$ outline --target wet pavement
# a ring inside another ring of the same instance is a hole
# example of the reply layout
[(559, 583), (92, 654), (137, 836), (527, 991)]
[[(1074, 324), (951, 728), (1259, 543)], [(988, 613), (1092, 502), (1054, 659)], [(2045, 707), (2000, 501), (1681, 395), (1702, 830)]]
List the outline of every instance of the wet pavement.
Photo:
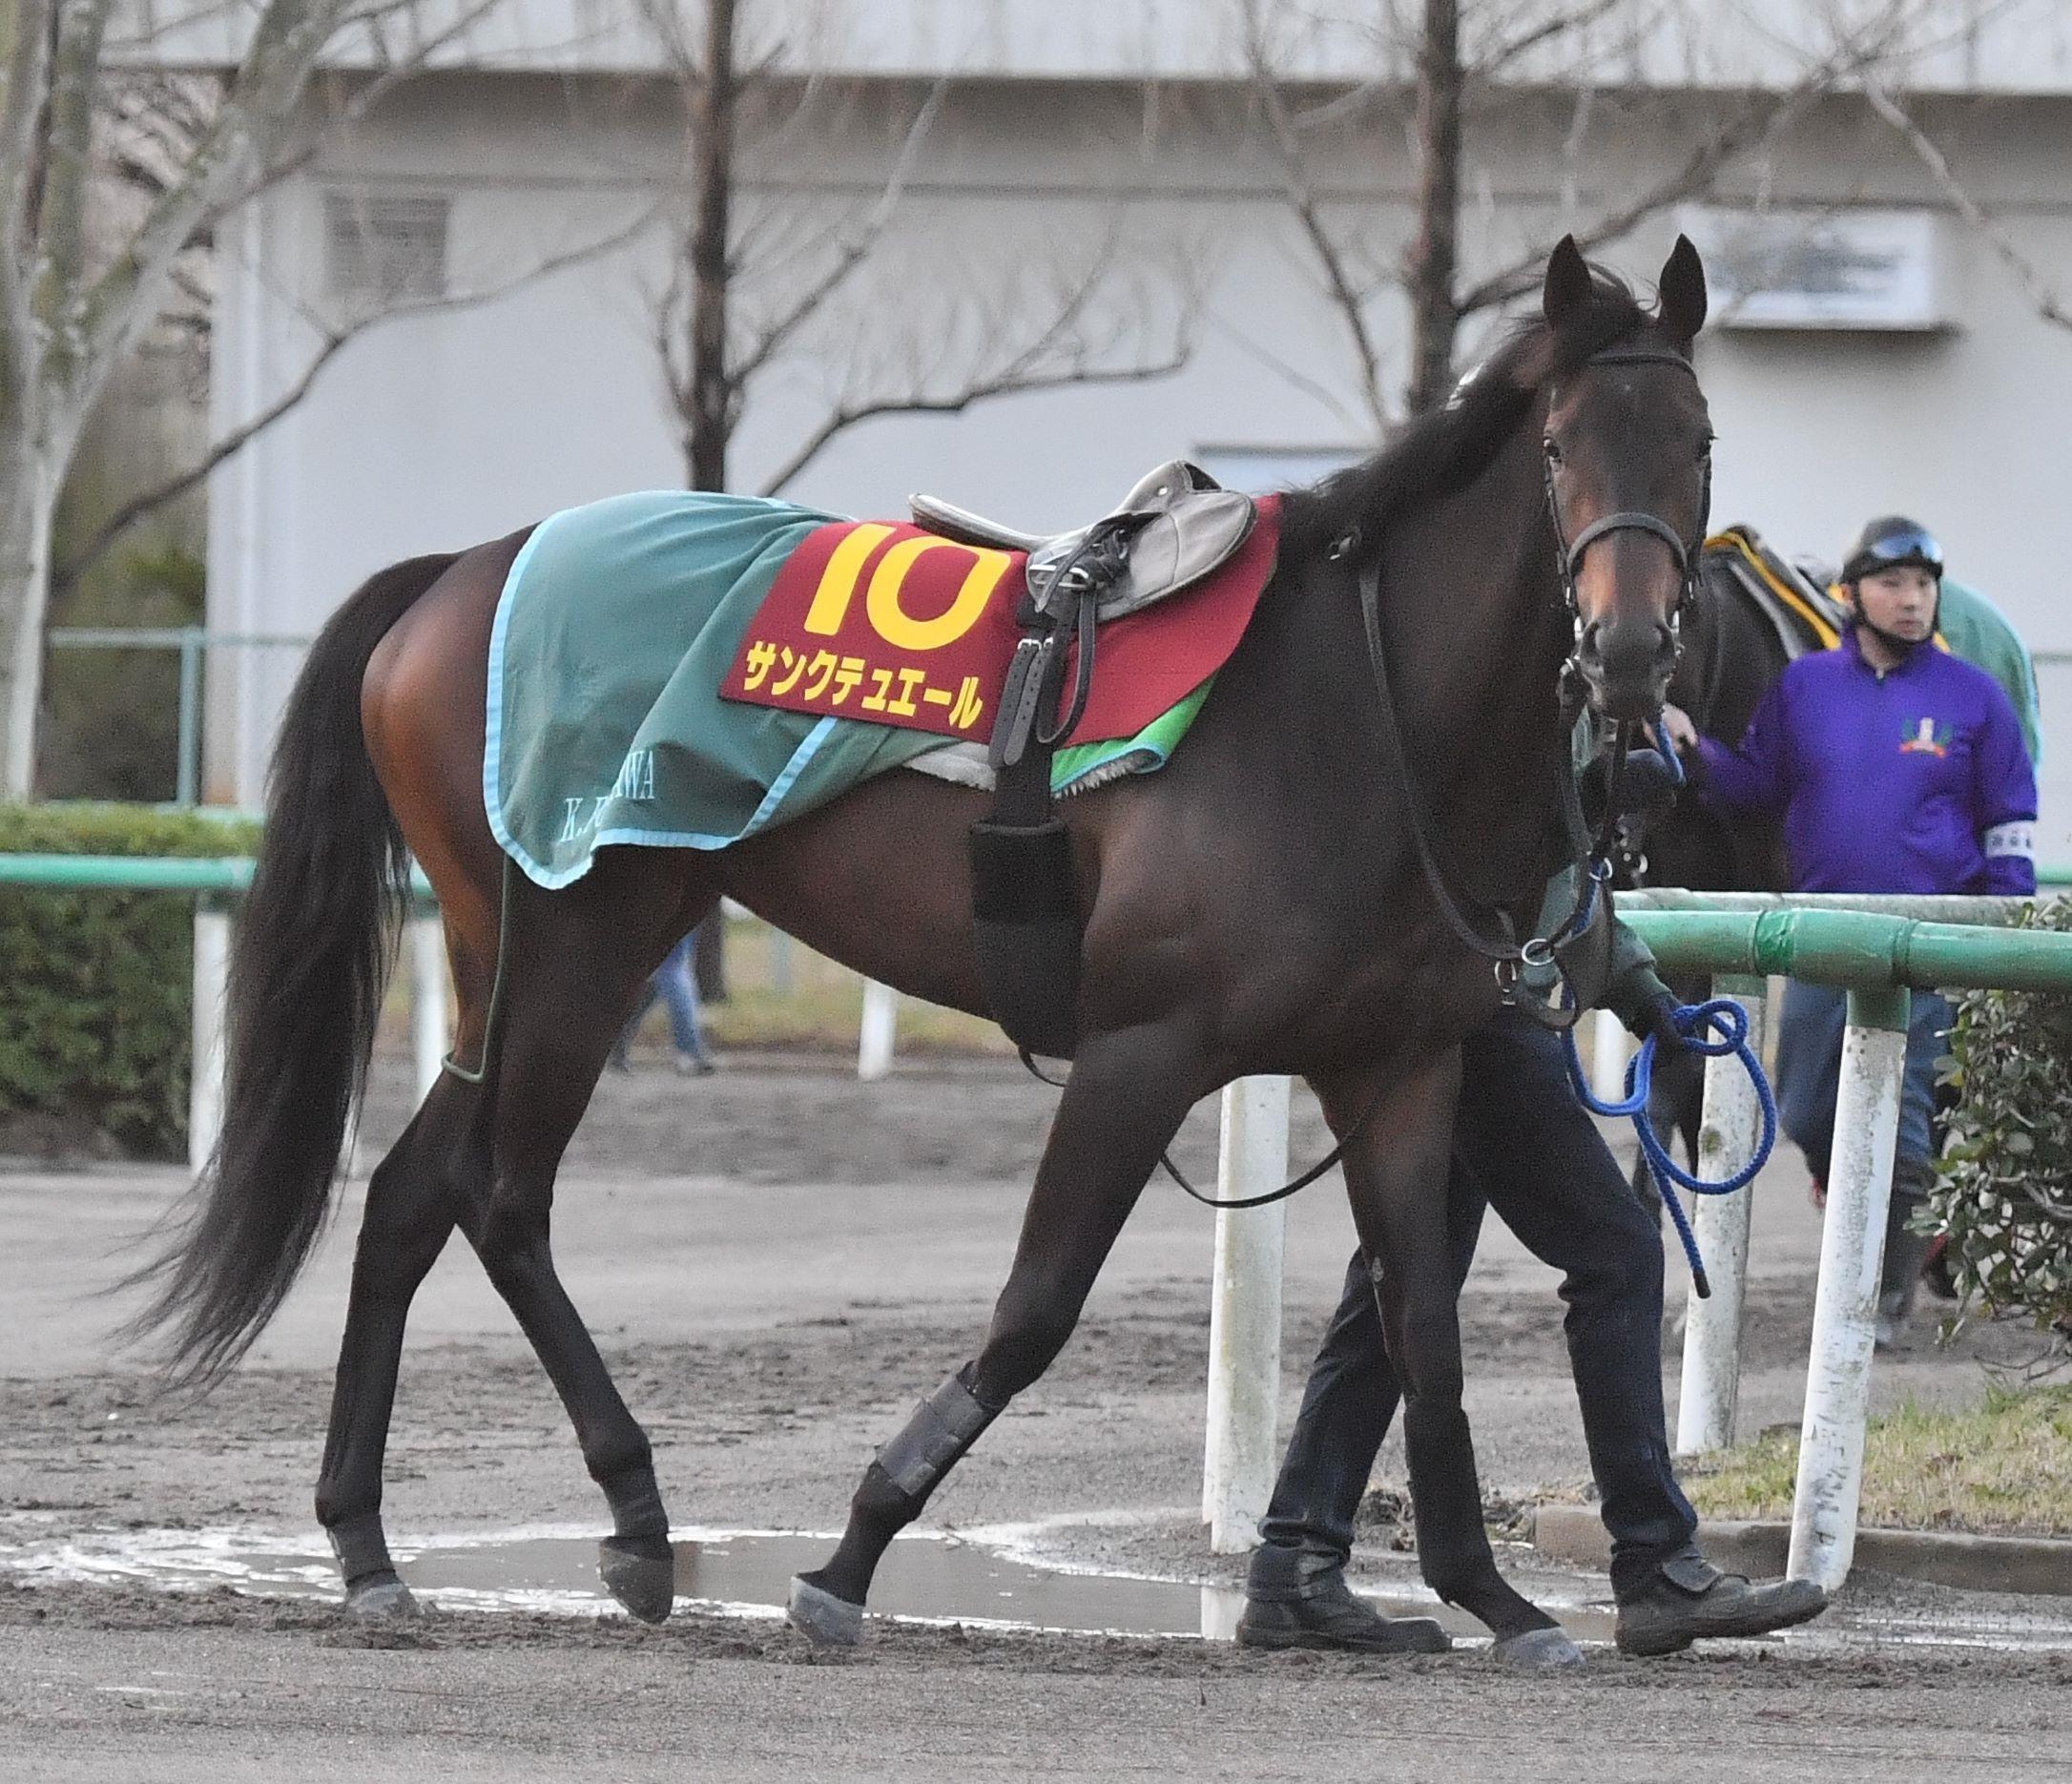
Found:
[[(1092, 1634), (1233, 1638), (1244, 1597), (1234, 1587), (1061, 1568), (1026, 1558), (1031, 1539), (1054, 1540), (1054, 1527), (1032, 1525), (962, 1536), (926, 1532), (898, 1539), (880, 1568), (870, 1606), (874, 1615), (901, 1620)], [(149, 1585), (176, 1592), (226, 1587), (261, 1596), (337, 1599), (340, 1586), (327, 1547), (316, 1532), (286, 1535), (244, 1525), (41, 1535), (31, 1518), (17, 1516), (0, 1548), (0, 1570), (29, 1581)], [(597, 1579), (595, 1532), (555, 1527), (394, 1541), (399, 1570), (424, 1604), (450, 1610), (523, 1611), (576, 1617), (621, 1614)], [(1945, 1594), (1881, 1590), (1848, 1597), (1816, 1625), (1773, 1639), (1795, 1652), (1830, 1652), (1888, 1645), (2072, 1653), (2072, 1605), (2039, 1611), (2036, 1600), (1982, 1598), (1954, 1608)], [(780, 1617), (791, 1575), (824, 1564), (836, 1538), (813, 1533), (691, 1528), (675, 1533), (676, 1608), (762, 1618)], [(1532, 1594), (1584, 1645), (1609, 1643), (1613, 1631), (1606, 1582), (1597, 1575), (1534, 1570)], [(1484, 1635), (1473, 1620), (1409, 1586), (1394, 1594), (1365, 1593), (1384, 1614), (1435, 1616), (1459, 1639)]]

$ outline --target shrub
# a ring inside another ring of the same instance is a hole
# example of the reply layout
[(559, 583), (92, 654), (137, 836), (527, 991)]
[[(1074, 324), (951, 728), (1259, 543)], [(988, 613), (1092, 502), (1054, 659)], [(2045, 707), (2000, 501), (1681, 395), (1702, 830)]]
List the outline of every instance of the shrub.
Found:
[[(55, 890), (0, 885), (0, 1146), (114, 1147), (134, 1156), (184, 1156), (191, 1051), (192, 900), (167, 893)], [(256, 825), (131, 806), (0, 806), (0, 853), (213, 857), (251, 853), (257, 842)]]
[[(2025, 1315), (2043, 1327), (2072, 1323), (2072, 999), (1985, 989), (1964, 993), (1958, 1001), (1945, 1077), (1961, 1094), (1950, 1120), (1928, 1213), (1948, 1230), (1950, 1268), (1963, 1304)], [(2021, 926), (2072, 931), (2072, 901), (2062, 900), (2025, 911)]]

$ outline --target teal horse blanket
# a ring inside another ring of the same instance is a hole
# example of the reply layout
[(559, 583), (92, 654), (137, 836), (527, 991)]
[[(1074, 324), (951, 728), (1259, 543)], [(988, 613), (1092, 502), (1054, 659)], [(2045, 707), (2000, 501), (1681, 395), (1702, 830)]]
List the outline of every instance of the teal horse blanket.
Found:
[[(584, 876), (600, 847), (618, 844), (718, 849), (811, 811), (868, 778), (937, 754), (971, 750), (926, 732), (720, 699), (717, 694), (780, 567), (812, 531), (840, 518), (769, 499), (662, 490), (613, 498), (556, 513), (537, 527), (512, 564), (498, 604), (489, 653), (483, 798), (497, 842), (533, 882), (554, 888)], [(1163, 764), (1206, 698), (1207, 680), (1138, 736), (1059, 750), (1052, 783), (1063, 794)]]

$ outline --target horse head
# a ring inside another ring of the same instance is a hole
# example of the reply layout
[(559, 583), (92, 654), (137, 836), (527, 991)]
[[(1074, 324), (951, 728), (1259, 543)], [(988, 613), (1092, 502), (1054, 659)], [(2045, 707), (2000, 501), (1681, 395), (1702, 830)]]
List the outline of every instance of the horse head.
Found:
[(1547, 504), (1557, 542), (1562, 586), (1576, 626), (1572, 663), (1595, 709), (1611, 721), (1652, 720), (1662, 705), (1679, 656), (1679, 620), (1690, 601), (1709, 501), (1711, 427), (1689, 353), (1707, 311), (1706, 280), (1699, 254), (1681, 236), (1661, 272), (1657, 311), (1638, 328), (1607, 342), (1588, 333), (1600, 308), (1595, 279), (1570, 236), (1556, 247), (1546, 267), (1542, 304), (1562, 368), (1550, 384), (1544, 437)]

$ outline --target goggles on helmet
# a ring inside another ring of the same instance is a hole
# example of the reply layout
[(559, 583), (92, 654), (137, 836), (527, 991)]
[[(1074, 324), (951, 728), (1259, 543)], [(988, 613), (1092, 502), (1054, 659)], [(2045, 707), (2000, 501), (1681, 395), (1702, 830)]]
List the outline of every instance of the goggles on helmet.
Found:
[(1917, 529), (1909, 529), (1887, 534), (1866, 543), (1855, 556), (1859, 575), (1882, 569), (1910, 564), (1917, 564), (1932, 570), (1939, 579), (1944, 562), (1942, 549), (1933, 536)]

